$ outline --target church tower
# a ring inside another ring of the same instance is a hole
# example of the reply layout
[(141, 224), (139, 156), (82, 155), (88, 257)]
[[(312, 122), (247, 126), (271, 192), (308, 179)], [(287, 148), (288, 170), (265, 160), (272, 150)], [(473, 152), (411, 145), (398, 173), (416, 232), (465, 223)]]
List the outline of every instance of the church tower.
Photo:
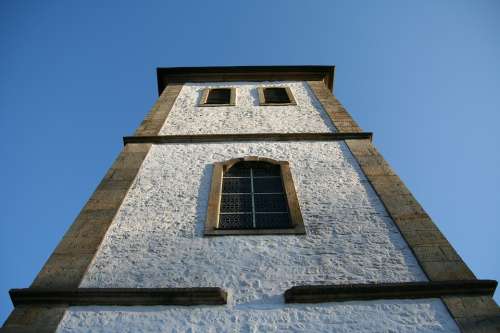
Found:
[(157, 74), (160, 97), (133, 136), (124, 137), (124, 148), (30, 287), (9, 291), (14, 307), (1, 332), (475, 332), (499, 332), (500, 312), (492, 298), (497, 281), (477, 279), (373, 145), (372, 133), (363, 131), (333, 94), (334, 66), (274, 66), (248, 67), (158, 68)]

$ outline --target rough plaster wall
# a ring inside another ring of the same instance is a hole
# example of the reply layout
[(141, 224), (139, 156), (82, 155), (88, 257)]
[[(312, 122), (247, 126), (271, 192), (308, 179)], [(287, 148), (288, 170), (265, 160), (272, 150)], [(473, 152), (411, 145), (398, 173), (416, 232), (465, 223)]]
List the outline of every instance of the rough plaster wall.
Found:
[[(314, 332), (328, 331), (343, 332), (359, 331), (364, 332), (458, 332), (457, 327), (440, 300), (406, 300), (286, 305), (283, 301), (283, 292), (294, 285), (368, 282), (421, 281), (426, 279), (407, 246), (343, 142), (252, 142), (247, 143), (181, 144), (153, 145), (103, 242), (96, 258), (83, 280), (81, 287), (177, 287), (218, 286), (229, 291), (228, 305), (203, 307), (89, 307), (71, 308), (62, 322), (58, 332), (110, 331), (219, 332), (273, 332), (277, 331)], [(307, 231), (307, 236), (238, 236), (202, 237), (213, 162), (247, 155), (258, 155), (289, 161)]]
[(442, 303), (439, 299), (427, 299), (425, 300), (395, 300), (362, 302), (328, 303), (313, 305), (302, 304), (263, 308), (227, 307), (168, 307), (164, 306), (152, 307), (72, 307), (66, 314), (58, 329), (58, 333), (73, 332), (188, 332), (212, 333), (225, 332), (392, 332), (402, 333), (407, 332), (432, 333), (439, 332), (460, 332)]
[[(335, 132), (335, 128), (328, 116), (324, 111), (316, 98), (305, 82), (261, 82), (257, 83), (243, 82), (197, 83), (185, 83), (159, 135), (178, 134), (217, 134), (240, 133), (258, 133)], [(259, 106), (259, 102), (257, 90), (259, 86), (263, 87), (270, 86), (289, 86), (297, 102), (297, 106)], [(198, 107), (203, 88), (236, 87), (236, 106), (224, 107)]]
[[(82, 282), (81, 287), (176, 287), (217, 286), (233, 290), (235, 303), (281, 303), (284, 290), (296, 284), (408, 281), (422, 281), (426, 278), (379, 200), (362, 174), (343, 142), (251, 142), (247, 143), (182, 144), (153, 145), (106, 236), (94, 262)], [(242, 236), (202, 237), (207, 204), (213, 162), (247, 155), (256, 155), (289, 161), (307, 231), (307, 236)]]

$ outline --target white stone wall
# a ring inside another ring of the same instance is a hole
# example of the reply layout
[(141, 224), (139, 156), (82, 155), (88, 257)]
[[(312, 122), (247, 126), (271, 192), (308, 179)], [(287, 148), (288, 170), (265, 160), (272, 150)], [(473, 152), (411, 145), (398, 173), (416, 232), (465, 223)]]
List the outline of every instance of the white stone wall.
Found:
[[(183, 144), (153, 145), (102, 244), (95, 261), (84, 278), (81, 287), (178, 287), (217, 286), (233, 290), (235, 302), (280, 302), (284, 290), (294, 285), (312, 283), (346, 283), (408, 281), (421, 281), (426, 279), (406, 244), (345, 145), (340, 142), (249, 142), (245, 143)], [(308, 236), (236, 236), (202, 237), (213, 163), (247, 155), (256, 155), (289, 161)]]
[[(179, 94), (159, 135), (190, 134), (267, 133), (326, 132), (335, 132), (335, 127), (306, 83), (300, 82), (286, 81), (288, 82), (231, 82), (209, 83), (186, 83)], [(291, 89), (298, 106), (259, 106), (257, 87), (272, 86), (287, 86)], [(203, 88), (236, 87), (236, 106), (224, 107), (198, 107)]]
[(192, 333), (249, 332), (332, 332), (341, 333), (362, 332), (433, 333), (442, 332), (451, 333), (460, 331), (439, 299), (426, 299), (424, 300), (396, 300), (361, 302), (327, 303), (310, 305), (302, 304), (273, 307), (266, 306), (254, 307), (223, 307), (170, 307), (166, 306), (146, 307), (73, 307), (67, 311), (58, 329), (57, 333), (110, 332), (188, 332)]
[[(283, 299), (283, 292), (294, 285), (410, 281), (427, 280), (394, 224), (343, 142), (237, 142), (231, 143), (153, 145), (102, 244), (80, 287), (221, 287), (229, 292), (228, 305), (200, 307), (92, 307), (71, 308), (62, 322), (58, 332), (110, 331), (219, 332), (326, 332), (330, 331), (389, 332), (452, 332), (459, 331), (440, 300), (417, 300), (332, 303), (309, 305), (286, 305)], [(211, 179), (212, 163), (246, 155), (255, 155), (289, 161), (307, 232), (306, 236), (236, 236), (202, 237)]]

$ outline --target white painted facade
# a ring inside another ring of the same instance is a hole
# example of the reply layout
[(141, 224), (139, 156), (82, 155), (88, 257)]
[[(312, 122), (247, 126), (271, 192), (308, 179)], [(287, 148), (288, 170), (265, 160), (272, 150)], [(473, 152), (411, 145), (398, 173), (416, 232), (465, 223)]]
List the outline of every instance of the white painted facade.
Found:
[[(138, 175), (107, 234), (94, 262), (82, 283), (81, 287), (164, 287), (217, 286), (233, 290), (234, 302), (280, 302), (284, 291), (294, 285), (309, 283), (345, 283), (415, 281), (425, 280), (425, 276), (383, 206), (363, 175), (343, 142), (264, 142), (154, 145), (143, 163)], [(254, 155), (289, 161), (307, 232), (307, 236), (235, 236), (203, 237), (202, 233), (206, 214), (213, 163), (247, 155)]]
[[(399, 232), (346, 146), (343, 142), (297, 142), (231, 142), (223, 143), (161, 144), (153, 145), (125, 199), (80, 287), (221, 287), (229, 292), (228, 304), (224, 306), (181, 307), (177, 306), (137, 307), (70, 307), (59, 327), (59, 332), (110, 331), (135, 332), (353, 332), (458, 332), (458, 328), (439, 299), (323, 303), (319, 304), (284, 304), (283, 292), (294, 285), (380, 282), (425, 281), (425, 276)], [(249, 155), (254, 155), (289, 161), (307, 233), (299, 236), (233, 236), (203, 237), (203, 227), (206, 214), (213, 163)], [(327, 132), (335, 129), (304, 82), (279, 83), (290, 85), (299, 106), (290, 107), (260, 107), (251, 102), (257, 83), (188, 84), (182, 90), (162, 130), (162, 134), (290, 132)], [(237, 86), (236, 107), (197, 107), (200, 90), (208, 86)], [(279, 117), (263, 109), (270, 109), (288, 113), (281, 123)]]
[[(159, 135), (190, 134), (222, 134), (245, 133), (291, 133), (314, 132), (335, 132), (335, 127), (306, 82), (283, 81), (258, 83), (242, 82), (198, 83), (189, 83), (185, 84), (175, 102), (163, 127)], [(297, 106), (259, 106), (257, 87), (288, 86), (291, 90), (297, 102)], [(202, 92), (206, 88), (218, 88), (221, 87), (236, 87), (236, 105), (228, 107), (198, 107)]]
[(328, 303), (309, 305), (292, 305), (249, 307), (220, 306), (216, 307), (169, 307), (165, 306), (147, 307), (75, 307), (68, 310), (58, 329), (58, 333), (115, 332), (127, 333), (144, 332), (206, 333), (235, 332), (247, 333), (296, 332), (312, 333), (321, 332), (350, 333), (354, 332), (371, 333), (378, 332), (417, 333), (459, 333), (458, 329), (440, 300), (434, 299), (410, 300)]

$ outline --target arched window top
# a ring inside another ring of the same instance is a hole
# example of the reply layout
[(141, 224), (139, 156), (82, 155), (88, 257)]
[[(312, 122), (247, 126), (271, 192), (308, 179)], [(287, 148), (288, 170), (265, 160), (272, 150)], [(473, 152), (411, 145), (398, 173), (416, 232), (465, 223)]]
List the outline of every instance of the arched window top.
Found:
[(253, 156), (248, 156), (215, 163), (205, 231), (205, 235), (240, 234), (301, 234), (305, 232), (294, 186), (290, 171), (288, 161), (279, 161), (269, 158)]
[(252, 174), (257, 177), (272, 176), (277, 177), (281, 176), (280, 165), (272, 164), (267, 162), (257, 161), (242, 161), (234, 164), (224, 170), (224, 177), (237, 177), (239, 176), (244, 177), (248, 177)]
[(229, 170), (230, 168), (236, 164), (243, 162), (249, 163), (252, 162), (260, 162), (263, 164), (268, 163), (266, 164), (275, 165), (284, 165), (289, 163), (286, 161), (281, 161), (265, 157), (253, 156), (248, 156), (244, 157), (236, 158), (223, 162), (219, 162), (215, 164), (219, 164), (223, 166), (223, 171), (225, 172)]

